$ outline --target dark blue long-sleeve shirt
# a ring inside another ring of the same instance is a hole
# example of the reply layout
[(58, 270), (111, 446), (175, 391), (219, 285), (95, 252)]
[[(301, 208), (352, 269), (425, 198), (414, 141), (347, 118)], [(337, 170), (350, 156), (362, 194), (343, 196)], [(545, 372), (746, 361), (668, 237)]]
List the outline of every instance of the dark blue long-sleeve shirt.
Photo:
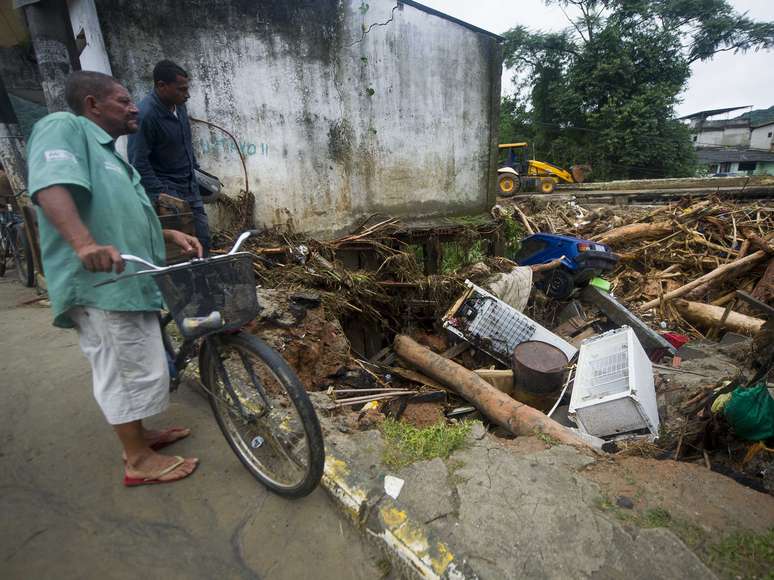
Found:
[(192, 148), (191, 129), (185, 105), (179, 105), (174, 113), (168, 110), (153, 90), (139, 104), (140, 126), (138, 132), (130, 135), (128, 141), (128, 151), (129, 161), (141, 175), (141, 182), (151, 200), (155, 201), (160, 193), (164, 192), (198, 204), (201, 200), (194, 172), (198, 165)]

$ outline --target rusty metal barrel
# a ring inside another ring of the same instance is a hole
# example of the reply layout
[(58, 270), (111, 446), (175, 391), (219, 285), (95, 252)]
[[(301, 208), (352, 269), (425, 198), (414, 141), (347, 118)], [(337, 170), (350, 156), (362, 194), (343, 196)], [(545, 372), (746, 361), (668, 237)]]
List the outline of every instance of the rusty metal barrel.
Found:
[(525, 341), (515, 347), (512, 357), (512, 366), (514, 374), (514, 398), (539, 409), (547, 409), (554, 403), (563, 384), (564, 372), (568, 363), (568, 358), (558, 347), (542, 341)]

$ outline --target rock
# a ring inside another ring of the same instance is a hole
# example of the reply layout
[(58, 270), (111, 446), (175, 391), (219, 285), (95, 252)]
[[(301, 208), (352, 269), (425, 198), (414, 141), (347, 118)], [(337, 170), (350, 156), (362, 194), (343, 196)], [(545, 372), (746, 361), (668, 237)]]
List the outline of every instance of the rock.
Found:
[(484, 438), (487, 432), (487, 431), (483, 424), (477, 421), (478, 422), (473, 423), (471, 430), (471, 436), (476, 440), (480, 440)]
[(377, 409), (370, 408), (363, 411), (361, 411), (357, 418), (358, 429), (362, 431), (368, 430), (377, 427), (383, 423), (385, 419), (384, 415)]
[(616, 500), (616, 504), (620, 507), (626, 509), (634, 509), (634, 503), (632, 499), (626, 496), (619, 496)]
[(683, 361), (690, 360), (695, 360), (705, 358), (708, 356), (707, 352), (703, 350), (689, 346), (685, 345), (680, 348), (676, 353)]
[(752, 339), (749, 337), (732, 332), (726, 332), (718, 344), (725, 346), (739, 343), (748, 342)]

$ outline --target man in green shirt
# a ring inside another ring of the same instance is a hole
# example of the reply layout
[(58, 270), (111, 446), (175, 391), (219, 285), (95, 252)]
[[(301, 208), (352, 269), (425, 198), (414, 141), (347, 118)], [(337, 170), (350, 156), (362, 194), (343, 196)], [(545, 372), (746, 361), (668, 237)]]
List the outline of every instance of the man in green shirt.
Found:
[(124, 482), (127, 486), (175, 481), (192, 474), (199, 460), (158, 454), (156, 450), (188, 435), (190, 430), (177, 428), (155, 431), (144, 429), (142, 420), (167, 408), (169, 395), (169, 374), (157, 315), (163, 301), (151, 277), (134, 277), (112, 285), (94, 286), (126, 268), (120, 253), (132, 254), (157, 264), (164, 264), (164, 240), (172, 242), (192, 254), (203, 254), (197, 239), (177, 231), (163, 230), (144, 191), (138, 172), (115, 152), (115, 138), (138, 130), (138, 111), (125, 88), (108, 75), (80, 70), (69, 77), (66, 87), (66, 101), (75, 114), (60, 112), (48, 115), (35, 125), (27, 149), (29, 171), (28, 188), (38, 213), (42, 259), (56, 326), (78, 329), (81, 348), (91, 363), (95, 398), (123, 445), (126, 463)]

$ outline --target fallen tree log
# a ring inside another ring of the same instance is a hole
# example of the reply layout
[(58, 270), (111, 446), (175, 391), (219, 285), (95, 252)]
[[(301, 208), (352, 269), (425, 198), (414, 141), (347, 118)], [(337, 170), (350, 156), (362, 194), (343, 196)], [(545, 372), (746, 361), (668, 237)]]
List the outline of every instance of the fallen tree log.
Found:
[(635, 240), (651, 238), (656, 238), (670, 234), (675, 231), (675, 225), (670, 221), (664, 221), (652, 223), (638, 223), (621, 226), (613, 229), (591, 238), (592, 240), (611, 245), (621, 241), (629, 242)]
[(589, 447), (589, 443), (543, 413), (501, 392), (473, 372), (458, 364), (435, 353), (406, 336), (398, 335), (394, 341), (394, 350), (403, 359), (428, 376), (445, 385), (473, 404), (492, 421), (516, 435), (533, 435), (537, 431), (571, 445)]
[(749, 335), (756, 335), (762, 327), (765, 321), (760, 319), (748, 316), (731, 310), (724, 321), (725, 308), (702, 303), (683, 300), (675, 301), (675, 306), (680, 314), (693, 324), (711, 328), (717, 325), (737, 333)]
[(766, 252), (760, 250), (752, 254), (720, 266), (695, 280), (665, 294), (659, 299), (655, 299), (645, 303), (640, 308), (641, 311), (646, 311), (651, 309), (658, 305), (661, 300), (668, 301), (678, 298), (686, 294), (695, 288), (713, 280), (728, 276), (738, 270), (747, 266), (748, 264), (760, 261), (767, 256)]

